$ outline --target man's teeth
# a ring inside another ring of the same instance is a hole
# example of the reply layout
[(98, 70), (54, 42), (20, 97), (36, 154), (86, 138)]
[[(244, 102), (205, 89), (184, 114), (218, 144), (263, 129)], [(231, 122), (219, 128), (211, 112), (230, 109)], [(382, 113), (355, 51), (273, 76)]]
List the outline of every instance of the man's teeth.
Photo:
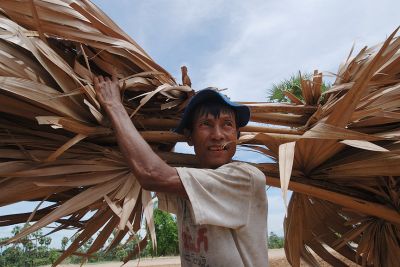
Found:
[(208, 148), (210, 149), (208, 150), (215, 151), (227, 150), (227, 146), (212, 146)]

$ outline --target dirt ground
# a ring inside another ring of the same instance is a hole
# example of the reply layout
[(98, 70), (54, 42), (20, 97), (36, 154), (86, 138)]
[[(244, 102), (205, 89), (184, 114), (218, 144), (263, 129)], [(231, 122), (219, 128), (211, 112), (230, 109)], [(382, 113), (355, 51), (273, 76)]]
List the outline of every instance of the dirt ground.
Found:
[[(152, 266), (163, 267), (180, 267), (180, 257), (159, 257), (157, 258), (143, 258), (138, 261), (138, 260), (131, 261), (126, 264), (125, 267), (148, 267)], [(283, 249), (269, 249), (269, 267), (290, 267), (290, 265), (286, 259), (285, 254)], [(120, 267), (122, 263), (120, 262), (107, 262), (105, 263), (91, 264), (87, 264), (84, 266), (93, 267)], [(359, 266), (346, 259), (340, 258), (347, 264), (351, 267), (355, 267)], [(317, 258), (319, 262), (321, 267), (329, 267), (330, 265)], [(81, 265), (70, 264), (60, 265), (60, 267), (78, 267)], [(301, 266), (309, 266), (302, 262)]]

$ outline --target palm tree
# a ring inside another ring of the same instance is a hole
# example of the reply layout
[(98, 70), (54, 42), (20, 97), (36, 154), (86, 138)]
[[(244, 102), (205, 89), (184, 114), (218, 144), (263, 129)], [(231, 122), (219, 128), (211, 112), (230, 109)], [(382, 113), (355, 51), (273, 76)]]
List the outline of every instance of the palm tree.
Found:
[[(293, 95), (300, 100), (303, 101), (304, 99), (301, 88), (301, 79), (306, 80), (312, 80), (313, 74), (309, 73), (301, 74), (300, 72), (297, 74), (293, 74), (289, 79), (285, 79), (277, 84), (273, 84), (269, 90), (269, 101), (274, 102), (294, 102), (288, 97), (288, 93)], [(332, 86), (328, 83), (322, 82), (321, 87), (322, 92), (324, 92)]]

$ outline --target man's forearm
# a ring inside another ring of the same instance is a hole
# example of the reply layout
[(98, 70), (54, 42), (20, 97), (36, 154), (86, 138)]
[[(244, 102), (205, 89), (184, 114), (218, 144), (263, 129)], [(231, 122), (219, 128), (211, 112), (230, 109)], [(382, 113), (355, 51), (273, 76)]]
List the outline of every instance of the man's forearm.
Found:
[(171, 174), (177, 176), (176, 170), (165, 163), (151, 148), (143, 138), (132, 123), (122, 103), (114, 103), (105, 107), (109, 118), (111, 120), (116, 137), (121, 151), (126, 159), (129, 166), (141, 184), (145, 189), (157, 191), (168, 191), (168, 188), (164, 188), (170, 181)]

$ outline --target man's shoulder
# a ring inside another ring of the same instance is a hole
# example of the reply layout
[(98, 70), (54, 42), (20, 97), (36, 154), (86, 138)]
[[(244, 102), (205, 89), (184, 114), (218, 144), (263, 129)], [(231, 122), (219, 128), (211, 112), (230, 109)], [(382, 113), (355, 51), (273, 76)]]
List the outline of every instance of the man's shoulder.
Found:
[(263, 172), (253, 165), (245, 162), (241, 162), (237, 161), (239, 162), (232, 162), (224, 165), (219, 168), (230, 169), (240, 170), (247, 173), (248, 173), (252, 176), (256, 177), (260, 177), (265, 178), (265, 174)]
[(223, 165), (215, 169), (188, 168), (182, 167), (176, 167), (178, 174), (183, 181), (189, 177), (197, 177), (198, 179), (203, 177), (208, 179), (212, 177), (213, 178), (209, 180), (214, 180), (218, 177), (221, 179), (225, 179), (222, 177), (231, 177), (229, 180), (233, 177), (239, 178), (239, 180), (243, 179), (248, 181), (255, 180), (261, 181), (265, 184), (265, 177), (264, 173), (254, 166), (248, 163), (244, 162), (235, 161)]

